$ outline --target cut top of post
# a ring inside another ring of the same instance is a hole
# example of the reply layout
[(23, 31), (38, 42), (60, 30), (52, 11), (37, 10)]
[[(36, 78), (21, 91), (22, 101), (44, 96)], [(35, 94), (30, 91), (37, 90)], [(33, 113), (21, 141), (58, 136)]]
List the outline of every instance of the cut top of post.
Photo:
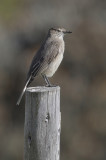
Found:
[(60, 90), (60, 87), (59, 86), (51, 87), (42, 86), (39, 86), (35, 87), (29, 87), (25, 90), (28, 92), (42, 92), (55, 91), (53, 90), (57, 91), (55, 90)]

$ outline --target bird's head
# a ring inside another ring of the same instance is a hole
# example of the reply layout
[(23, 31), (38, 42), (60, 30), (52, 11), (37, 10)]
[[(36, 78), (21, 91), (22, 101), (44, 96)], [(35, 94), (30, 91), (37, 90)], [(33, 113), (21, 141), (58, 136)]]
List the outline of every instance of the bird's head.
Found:
[(62, 38), (65, 34), (69, 33), (73, 33), (70, 31), (65, 30), (67, 29), (61, 28), (53, 28), (49, 29), (49, 31), (50, 35), (52, 35), (60, 37), (62, 36)]

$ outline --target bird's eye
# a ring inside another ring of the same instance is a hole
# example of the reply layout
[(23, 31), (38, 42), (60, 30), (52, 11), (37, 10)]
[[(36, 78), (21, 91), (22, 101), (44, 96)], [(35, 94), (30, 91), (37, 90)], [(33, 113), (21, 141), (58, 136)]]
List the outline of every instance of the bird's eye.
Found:
[(60, 29), (52, 28), (50, 29), (56, 31), (61, 32), (61, 30)]
[(58, 29), (57, 31), (60, 32), (62, 32)]

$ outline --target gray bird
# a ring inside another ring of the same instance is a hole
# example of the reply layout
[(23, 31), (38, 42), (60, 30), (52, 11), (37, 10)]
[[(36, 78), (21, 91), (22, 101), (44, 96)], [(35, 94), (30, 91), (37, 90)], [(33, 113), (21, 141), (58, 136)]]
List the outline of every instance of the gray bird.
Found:
[(33, 80), (36, 77), (34, 76), (42, 75), (48, 87), (52, 87), (52, 86), (48, 78), (48, 77), (52, 77), (54, 73), (55, 73), (59, 66), (63, 58), (63, 57), (65, 46), (63, 38), (66, 33), (73, 33), (69, 31), (67, 31), (63, 28), (51, 28), (50, 30), (49, 28), (48, 34), (45, 40), (36, 54), (33, 58), (32, 62), (30, 66), (29, 71), (27, 75), (26, 83), (24, 88), (17, 102), (17, 105), (19, 105), (23, 95), (26, 89)]

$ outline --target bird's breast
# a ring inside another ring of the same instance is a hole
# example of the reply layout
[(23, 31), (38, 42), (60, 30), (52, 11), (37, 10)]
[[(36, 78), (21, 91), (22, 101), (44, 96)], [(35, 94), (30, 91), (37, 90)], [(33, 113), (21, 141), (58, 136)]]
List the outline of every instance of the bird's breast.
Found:
[(52, 77), (54, 73), (55, 73), (59, 66), (63, 58), (63, 54), (61, 53), (60, 53), (55, 57), (57, 58), (53, 58), (55, 59), (50, 63), (48, 67), (44, 73), (47, 77)]
[[(59, 66), (63, 58), (64, 50), (65, 46), (64, 48), (64, 42), (62, 37), (60, 40), (59, 38), (57, 43), (58, 45), (57, 46), (55, 45), (52, 47), (58, 47), (55, 49), (58, 50), (57, 53), (56, 57), (55, 55), (54, 57), (48, 65), (48, 66), (44, 72), (44, 74), (48, 77), (52, 77), (54, 73), (55, 73)], [(54, 51), (55, 53), (55, 50)]]

